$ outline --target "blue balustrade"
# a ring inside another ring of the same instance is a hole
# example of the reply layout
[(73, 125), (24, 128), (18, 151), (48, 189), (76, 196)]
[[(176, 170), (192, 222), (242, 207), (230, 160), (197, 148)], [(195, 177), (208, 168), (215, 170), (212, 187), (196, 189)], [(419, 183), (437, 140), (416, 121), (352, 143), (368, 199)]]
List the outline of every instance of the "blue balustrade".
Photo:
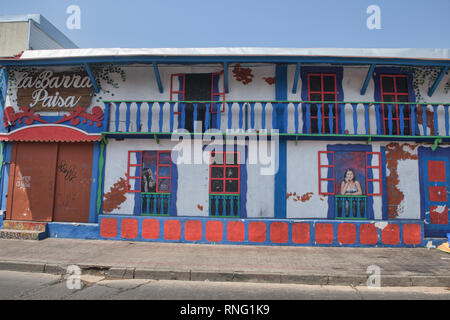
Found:
[[(449, 105), (429, 104), (428, 114), (426, 104), (419, 105), (404, 103), (391, 103), (387, 104), (373, 103), (321, 103), (285, 102), (253, 101), (247, 102), (243, 101), (206, 103), (204, 108), (200, 103), (148, 101), (114, 101), (105, 103), (105, 110), (115, 115), (114, 119), (111, 123), (108, 131), (119, 132), (146, 132), (171, 133), (175, 128), (175, 120), (178, 124), (178, 128), (197, 130), (199, 125), (198, 119), (203, 119), (203, 130), (214, 128), (222, 131), (233, 128), (248, 132), (255, 132), (256, 128), (267, 130), (267, 121), (271, 121), (272, 129), (279, 129), (281, 133), (296, 135), (301, 134), (340, 134), (359, 135), (364, 134), (412, 136), (420, 135), (427, 136), (450, 135)], [(148, 114), (143, 113), (143, 104), (148, 106)], [(261, 112), (256, 111), (256, 103), (261, 106)], [(267, 110), (267, 103), (272, 105), (272, 110)], [(303, 128), (300, 128), (300, 119), (302, 119)], [(222, 127), (222, 120), (225, 120), (225, 127)], [(106, 106), (115, 106), (115, 108), (106, 108)], [(375, 121), (370, 120), (375, 115)], [(155, 107), (157, 111), (153, 112)]]
[(240, 217), (240, 195), (219, 194), (209, 195), (209, 215), (219, 217)]
[(141, 205), (141, 215), (169, 215), (170, 211), (170, 201), (171, 195), (167, 193), (140, 193)]
[(366, 202), (366, 196), (364, 195), (357, 196), (343, 195), (335, 195), (335, 219), (367, 219)]

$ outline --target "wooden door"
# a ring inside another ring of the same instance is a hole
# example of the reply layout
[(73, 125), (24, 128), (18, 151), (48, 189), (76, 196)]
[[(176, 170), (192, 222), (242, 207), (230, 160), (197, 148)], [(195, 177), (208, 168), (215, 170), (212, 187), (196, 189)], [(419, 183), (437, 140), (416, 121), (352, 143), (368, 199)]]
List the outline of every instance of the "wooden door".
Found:
[(424, 199), (425, 231), (425, 236), (444, 237), (446, 233), (450, 232), (449, 213), (449, 198), (448, 196), (450, 192), (450, 162), (448, 157), (446, 157), (444, 152), (437, 150), (433, 156), (434, 157), (425, 157), (422, 162), (422, 169), (424, 173), (424, 179), (423, 183), (424, 189)]
[(51, 221), (68, 222), (89, 222), (89, 210), (92, 176), (93, 143), (18, 143), (13, 145), (10, 171), (11, 175), (9, 181), (7, 203), (7, 219), (23, 221), (40, 221), (47, 222)]
[(53, 221), (64, 222), (89, 222), (89, 211), (92, 176), (93, 143), (60, 143), (58, 150), (58, 158), (56, 166), (56, 181), (54, 206)]
[(7, 219), (26, 221), (52, 221), (53, 205), (55, 181), (55, 169), (57, 157), (57, 143), (14, 143), (12, 149), (12, 154), (10, 170), (11, 174), (9, 181), (7, 203)]

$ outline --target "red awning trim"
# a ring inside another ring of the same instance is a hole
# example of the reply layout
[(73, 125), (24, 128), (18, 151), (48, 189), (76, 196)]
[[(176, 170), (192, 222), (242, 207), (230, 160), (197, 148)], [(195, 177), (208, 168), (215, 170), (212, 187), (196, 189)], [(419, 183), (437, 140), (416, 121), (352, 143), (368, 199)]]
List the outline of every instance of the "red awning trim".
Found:
[(64, 125), (36, 125), (33, 126), (21, 128), (7, 134), (0, 135), (0, 141), (5, 141), (37, 142), (86, 142), (101, 141), (101, 134), (89, 134), (82, 130)]

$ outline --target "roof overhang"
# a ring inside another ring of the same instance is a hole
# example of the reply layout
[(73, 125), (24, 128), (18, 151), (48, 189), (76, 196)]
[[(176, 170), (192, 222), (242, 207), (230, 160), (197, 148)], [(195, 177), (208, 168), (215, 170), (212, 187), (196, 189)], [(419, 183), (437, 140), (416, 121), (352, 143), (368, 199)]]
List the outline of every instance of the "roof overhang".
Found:
[(369, 65), (375, 64), (390, 65), (446, 66), (450, 65), (450, 49), (364, 49), (342, 48), (293, 49), (287, 48), (157, 48), (137, 49), (115, 48), (100, 48), (96, 49), (70, 49), (48, 50), (33, 50), (25, 51), (18, 59), (0, 59), (0, 65), (23, 66), (74, 65), (90, 63), (143, 64), (185, 64), (208, 63), (279, 63), (298, 64), (319, 63)]

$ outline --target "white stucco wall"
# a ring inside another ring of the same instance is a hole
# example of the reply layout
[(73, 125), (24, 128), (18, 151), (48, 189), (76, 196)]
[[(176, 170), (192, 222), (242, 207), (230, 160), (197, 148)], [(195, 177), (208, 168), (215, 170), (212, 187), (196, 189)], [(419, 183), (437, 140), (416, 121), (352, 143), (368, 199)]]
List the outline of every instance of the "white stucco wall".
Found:
[[(177, 163), (178, 181), (172, 181), (172, 189), (177, 182), (177, 215), (182, 216), (209, 216), (209, 151), (203, 148), (208, 144), (193, 140), (183, 146), (191, 146), (191, 163), (183, 159), (182, 163)], [(119, 141), (111, 138), (106, 148), (105, 169), (105, 181), (104, 194), (110, 192), (112, 187), (122, 178), (126, 179), (128, 151), (161, 150), (182, 150), (180, 142), (162, 139), (158, 145), (153, 139), (130, 139)], [(266, 175), (263, 169), (269, 166), (265, 163), (256, 163), (251, 164), (247, 163), (247, 181), (241, 181), (241, 189), (246, 183), (246, 204), (247, 216), (256, 218), (267, 217), (273, 217), (274, 187), (274, 175)], [(132, 214), (135, 203), (135, 193), (125, 193), (126, 201), (121, 204), (119, 208), (114, 209), (110, 214)], [(200, 157), (196, 157), (193, 150), (200, 150)], [(246, 151), (248, 159), (250, 151)], [(131, 175), (135, 175), (132, 170)], [(249, 150), (247, 142), (247, 150)]]

